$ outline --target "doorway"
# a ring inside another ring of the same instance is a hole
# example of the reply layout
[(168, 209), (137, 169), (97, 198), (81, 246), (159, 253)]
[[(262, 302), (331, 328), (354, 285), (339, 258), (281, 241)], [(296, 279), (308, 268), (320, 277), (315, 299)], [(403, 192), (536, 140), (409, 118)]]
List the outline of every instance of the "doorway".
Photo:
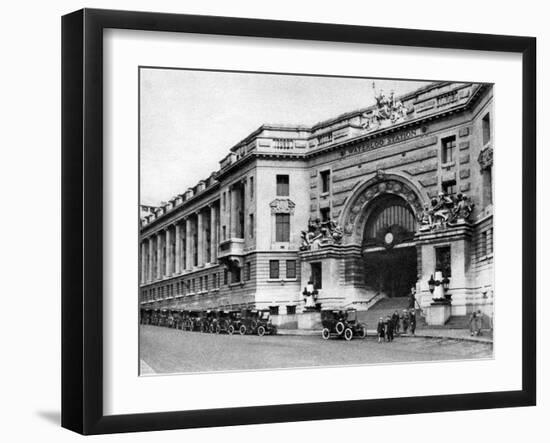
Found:
[(378, 250), (370, 252), (364, 252), (364, 268), (365, 284), (376, 291), (385, 293), (389, 297), (405, 297), (409, 296), (411, 287), (415, 286), (417, 279), (417, 256), (416, 247), (411, 246), (407, 247), (398, 247), (387, 250)]

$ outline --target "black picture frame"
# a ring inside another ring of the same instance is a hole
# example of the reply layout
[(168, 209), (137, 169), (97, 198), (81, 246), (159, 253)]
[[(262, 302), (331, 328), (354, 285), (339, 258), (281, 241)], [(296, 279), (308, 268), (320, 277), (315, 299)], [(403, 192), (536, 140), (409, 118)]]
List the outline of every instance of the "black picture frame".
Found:
[[(62, 17), (62, 426), (83, 434), (96, 434), (327, 419), (525, 406), (536, 405), (536, 100), (536, 38), (525, 37), (416, 30), (207, 16), (83, 9)], [(508, 52), (522, 54), (522, 157), (523, 161), (522, 254), (522, 389), (515, 391), (446, 395), (282, 405), (106, 416), (103, 412), (103, 340), (102, 336), (103, 194), (103, 112), (103, 30), (108, 28), (309, 40)]]

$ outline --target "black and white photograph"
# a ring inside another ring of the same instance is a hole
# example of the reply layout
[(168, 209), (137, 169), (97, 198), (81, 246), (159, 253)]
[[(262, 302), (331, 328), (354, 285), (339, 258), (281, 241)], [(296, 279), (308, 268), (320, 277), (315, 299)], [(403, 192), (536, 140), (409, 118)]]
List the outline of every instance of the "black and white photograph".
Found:
[(492, 359), (495, 324), (493, 221), (494, 84), (455, 81), (304, 75), (281, 72), (251, 72), (140, 66), (137, 73), (139, 89), (139, 239), (135, 239), (139, 257), (139, 375), (154, 375), (430, 362), (440, 366), (449, 361)]

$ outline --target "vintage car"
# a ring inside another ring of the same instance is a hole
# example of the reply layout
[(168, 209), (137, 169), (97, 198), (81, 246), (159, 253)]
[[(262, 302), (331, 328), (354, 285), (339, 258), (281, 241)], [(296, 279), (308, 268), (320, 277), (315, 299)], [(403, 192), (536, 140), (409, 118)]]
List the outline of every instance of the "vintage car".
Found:
[(206, 311), (202, 311), (199, 313), (200, 331), (204, 333), (214, 332), (214, 330), (212, 326), (213, 320), (215, 316), (214, 311), (208, 310)]
[(270, 314), (268, 310), (244, 310), (241, 314), (242, 319), (239, 330), (241, 335), (250, 334), (258, 334), (260, 337), (266, 334), (276, 334), (276, 327), (271, 323)]
[(160, 324), (160, 311), (161, 310), (157, 309), (153, 311), (151, 317), (151, 324), (157, 326)]
[(228, 334), (233, 335), (236, 331), (240, 331), (240, 329), (242, 322), (242, 312), (240, 311), (231, 311), (229, 314)]
[(159, 326), (164, 326), (164, 327), (168, 326), (168, 322), (170, 314), (170, 311), (167, 309), (163, 309), (160, 311), (159, 320)]
[(184, 320), (183, 324), (184, 330), (193, 331), (197, 331), (201, 330), (201, 325), (200, 321), (199, 312), (195, 311), (185, 311), (184, 314), (185, 319)]
[(140, 320), (141, 324), (149, 325), (152, 321), (152, 310), (150, 309), (144, 309), (146, 310), (141, 310), (141, 316)]
[[(215, 316), (212, 322), (212, 326), (214, 330), (214, 332), (218, 334), (223, 333), (229, 333), (229, 328), (232, 322), (232, 312), (220, 310), (215, 312)], [(234, 333), (234, 328), (233, 331)]]
[(175, 311), (171, 310), (170, 309), (167, 313), (165, 326), (166, 326), (170, 328), (174, 328), (175, 326), (175, 319), (174, 314), (175, 316)]
[(183, 311), (181, 310), (173, 310), (172, 313), (173, 320), (172, 325), (173, 328), (178, 329), (182, 329), (183, 315)]
[(322, 338), (328, 340), (333, 335), (344, 338), (348, 341), (352, 340), (353, 337), (366, 338), (367, 326), (357, 321), (357, 311), (354, 309), (349, 309), (347, 310), (325, 310), (321, 311), (322, 331)]

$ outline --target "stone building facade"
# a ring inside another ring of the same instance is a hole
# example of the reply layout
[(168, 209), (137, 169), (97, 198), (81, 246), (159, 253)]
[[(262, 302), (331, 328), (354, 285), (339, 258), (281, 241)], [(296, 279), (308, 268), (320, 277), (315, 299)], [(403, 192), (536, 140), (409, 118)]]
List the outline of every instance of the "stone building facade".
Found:
[(303, 287), (311, 280), (317, 289), (316, 302), (323, 309), (353, 307), (365, 311), (383, 297), (407, 296), (414, 285), (418, 303), (429, 311), (434, 297), (428, 285), (436, 276), (449, 278), (445, 294), (450, 315), (466, 315), (478, 308), (493, 317), (493, 193), (492, 176), (493, 154), (493, 85), (482, 84), (438, 82), (398, 98), (378, 94), (374, 105), (309, 127), (264, 125), (229, 150), (218, 170), (192, 188), (157, 207), (143, 207), (140, 235), (140, 302), (143, 309), (266, 309), (290, 319), (304, 311)]

